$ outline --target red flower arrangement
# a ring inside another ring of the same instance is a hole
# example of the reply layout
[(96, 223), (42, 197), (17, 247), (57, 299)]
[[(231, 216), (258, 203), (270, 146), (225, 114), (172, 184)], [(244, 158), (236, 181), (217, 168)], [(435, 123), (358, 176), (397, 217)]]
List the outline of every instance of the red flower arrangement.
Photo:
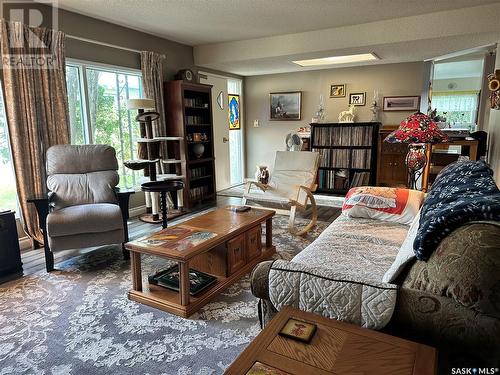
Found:
[(405, 143), (409, 144), (416, 143), (443, 143), (448, 141), (447, 135), (442, 132), (434, 121), (428, 116), (420, 112), (417, 112), (402, 121), (398, 129), (394, 131), (386, 137), (384, 141), (391, 143)]

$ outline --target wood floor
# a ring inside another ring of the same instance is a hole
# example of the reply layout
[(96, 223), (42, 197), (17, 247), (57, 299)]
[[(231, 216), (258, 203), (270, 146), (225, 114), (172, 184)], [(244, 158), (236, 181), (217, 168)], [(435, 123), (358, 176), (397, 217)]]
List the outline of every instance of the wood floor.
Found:
[[(45, 270), (45, 261), (43, 249), (23, 251), (21, 254), (23, 264), (24, 276), (29, 275), (39, 271)], [(161, 225), (150, 224), (142, 222), (136, 217), (129, 219), (129, 235), (130, 239), (137, 238), (161, 229)], [(73, 257), (90, 252), (97, 248), (86, 248), (84, 249), (76, 249), (54, 252), (55, 262), (55, 267), (57, 270), (57, 264)], [(338, 213), (338, 209), (330, 207), (318, 206), (318, 220), (323, 221), (330, 222), (334, 220)], [(241, 198), (221, 196), (217, 196), (217, 207), (221, 207), (232, 204), (236, 205), (241, 204)], [(180, 220), (187, 218), (190, 215), (186, 215), (170, 221), (169, 224), (174, 224)], [(298, 216), (307, 217), (311, 214), (309, 209), (302, 214), (298, 214)]]

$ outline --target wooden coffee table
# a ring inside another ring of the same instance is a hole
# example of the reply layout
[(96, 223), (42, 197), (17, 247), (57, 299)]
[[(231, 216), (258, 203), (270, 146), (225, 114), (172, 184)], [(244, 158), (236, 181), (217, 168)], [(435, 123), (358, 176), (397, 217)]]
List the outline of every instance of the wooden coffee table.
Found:
[[(301, 311), (286, 306), (251, 343), (239, 356), (226, 371), (224, 374), (245, 375), (256, 361), (282, 371), (268, 372), (272, 374), (284, 374), (301, 375), (305, 374), (324, 375), (330, 374), (343, 375), (367, 374), (376, 375), (405, 375), (409, 374), (418, 375), (436, 374), (436, 360), (437, 352), (434, 348), (342, 322), (326, 318), (319, 315)], [(289, 318), (293, 318), (316, 324), (316, 333), (308, 344), (277, 335)]]
[[(131, 259), (133, 288), (128, 294), (129, 299), (184, 317), (188, 317), (213, 299), (220, 293), (253, 269), (256, 264), (272, 256), (276, 252), (272, 242), (272, 221), (275, 211), (269, 210), (252, 209), (246, 212), (238, 213), (231, 211), (229, 206), (207, 213), (161, 231), (155, 234), (125, 244), (126, 249), (130, 251)], [(179, 292), (151, 284), (142, 286), (141, 254), (153, 255), (177, 262), (179, 267)], [(194, 296), (190, 295), (189, 284), (189, 268), (207, 273), (218, 278), (214, 284)], [(158, 234), (169, 236), (174, 233), (187, 231), (203, 235), (214, 236), (199, 243), (186, 245), (186, 240), (182, 238), (169, 240), (159, 244)], [(261, 234), (264, 221), (266, 228), (266, 242), (262, 245)]]

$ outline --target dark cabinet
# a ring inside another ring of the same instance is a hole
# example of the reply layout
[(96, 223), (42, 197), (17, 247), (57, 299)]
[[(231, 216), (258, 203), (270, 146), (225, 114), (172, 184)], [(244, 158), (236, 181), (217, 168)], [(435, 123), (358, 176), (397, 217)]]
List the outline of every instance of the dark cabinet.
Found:
[(0, 213), (0, 280), (7, 278), (9, 276), (22, 272), (22, 265), (20, 253), (19, 243), (14, 212), (10, 211)]
[(379, 131), (378, 144), (378, 153), (377, 182), (377, 186), (398, 187), (407, 186), (408, 176), (405, 161), (406, 154), (408, 149), (406, 144), (396, 143), (388, 143), (383, 141), (393, 130), (397, 129), (397, 126), (385, 126)]

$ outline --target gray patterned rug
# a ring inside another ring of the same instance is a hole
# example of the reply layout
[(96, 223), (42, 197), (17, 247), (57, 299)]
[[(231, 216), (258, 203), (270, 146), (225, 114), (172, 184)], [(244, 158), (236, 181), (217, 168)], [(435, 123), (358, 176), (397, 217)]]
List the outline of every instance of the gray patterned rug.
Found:
[[(130, 264), (122, 259), (120, 247), (105, 247), (57, 265), (58, 271), (48, 274), (43, 272), (0, 286), (0, 374), (152, 374), (193, 375), (221, 374), (225, 369), (260, 331), (257, 314), (256, 299), (251, 295), (248, 275), (187, 320), (128, 300), (127, 292), (131, 287)], [(329, 223), (321, 222), (304, 238), (295, 237), (286, 232), (288, 217), (276, 216), (273, 221), (273, 239), (278, 251), (277, 258), (290, 259), (318, 236)], [(165, 268), (166, 264), (157, 258), (143, 257), (143, 273), (152, 273)]]

